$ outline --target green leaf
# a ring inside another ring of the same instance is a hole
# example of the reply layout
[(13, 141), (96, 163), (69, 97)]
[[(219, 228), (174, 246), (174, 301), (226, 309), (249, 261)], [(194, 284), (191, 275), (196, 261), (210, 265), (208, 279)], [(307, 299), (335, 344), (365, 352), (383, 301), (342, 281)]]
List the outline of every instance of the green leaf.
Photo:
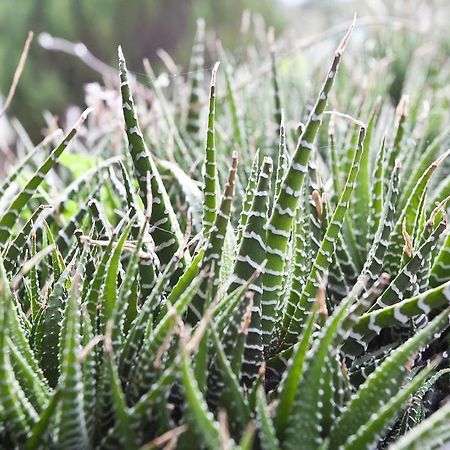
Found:
[(212, 340), (212, 344), (215, 351), (216, 359), (220, 368), (223, 383), (220, 392), (220, 405), (224, 407), (228, 414), (230, 427), (233, 434), (240, 436), (249, 422), (251, 415), (250, 410), (239, 384), (239, 379), (236, 377), (238, 372), (234, 370), (229, 361), (223, 347), (215, 330), (213, 328), (211, 332)]
[(118, 294), (118, 275), (120, 264), (120, 259), (125, 243), (129, 236), (135, 221), (136, 217), (130, 219), (126, 228), (118, 242), (110, 258), (106, 272), (105, 283), (102, 299), (101, 318), (101, 332), (103, 332), (107, 322), (111, 319), (117, 302)]
[(200, 130), (200, 115), (201, 89), (203, 81), (204, 67), (205, 37), (205, 23), (203, 19), (199, 18), (196, 24), (196, 32), (189, 67), (188, 77), (190, 86), (190, 91), (188, 111), (186, 121), (186, 131), (190, 136), (193, 142), (194, 147), (198, 149), (201, 145)]
[(216, 294), (220, 280), (219, 276), (221, 268), (224, 244), (227, 230), (230, 219), (232, 202), (234, 197), (237, 167), (238, 161), (237, 152), (234, 152), (223, 194), (221, 203), (213, 225), (210, 230), (206, 243), (204, 255), (202, 259), (200, 269), (204, 268), (208, 270), (208, 274), (193, 301), (188, 314), (188, 322), (192, 324), (199, 320), (204, 309), (205, 289), (208, 277), (213, 278), (213, 287), (212, 298)]
[(89, 448), (88, 437), (84, 413), (82, 379), (82, 375), (80, 363), (78, 360), (81, 339), (80, 334), (80, 317), (79, 286), (82, 268), (78, 268), (73, 280), (66, 308), (64, 319), (65, 322), (64, 327), (65, 334), (63, 340), (61, 371), (58, 387), (61, 391), (61, 397), (57, 407), (57, 441), (59, 447), (66, 448)]
[(47, 444), (47, 440), (50, 434), (50, 429), (52, 422), (54, 418), (55, 411), (61, 396), (61, 391), (58, 389), (56, 389), (50, 399), (44, 410), (40, 415), (38, 420), (33, 427), (31, 431), (31, 435), (27, 441), (25, 445), (26, 450), (39, 450), (42, 446)]
[(209, 105), (209, 111), (207, 129), (206, 145), (205, 152), (203, 176), (203, 213), (202, 222), (203, 228), (202, 232), (205, 237), (207, 236), (216, 219), (216, 211), (218, 204), (217, 192), (219, 183), (216, 165), (215, 129), (215, 102), (216, 76), (219, 64), (217, 62), (213, 69), (211, 79)]
[(295, 345), (291, 356), (288, 361), (288, 366), (278, 387), (278, 402), (275, 417), (275, 424), (277, 435), (280, 440), (284, 441), (287, 426), (292, 413), (292, 409), (298, 386), (302, 379), (308, 350), (310, 349), (312, 335), (314, 330), (315, 312), (313, 311), (310, 315), (297, 344)]
[(285, 255), (290, 233), (302, 187), (314, 141), (318, 131), (326, 105), (344, 49), (353, 28), (353, 23), (337, 49), (327, 76), (300, 138), (288, 169), (282, 182), (280, 192), (273, 207), (271, 216), (267, 224), (267, 263), (262, 282), (265, 288), (261, 299), (262, 309), (262, 321), (263, 341), (266, 348), (269, 344), (276, 321), (276, 310), (282, 288), (282, 282), (284, 275)]
[(393, 418), (398, 414), (402, 407), (407, 401), (411, 395), (424, 381), (434, 367), (432, 365), (423, 370), (409, 383), (383, 405), (378, 410), (370, 420), (360, 428), (355, 434), (350, 436), (344, 445), (345, 450), (359, 450), (365, 448), (369, 449), (375, 444), (379, 436), (385, 429)]
[(390, 447), (391, 450), (421, 450), (427, 448), (442, 448), (442, 445), (446, 443), (450, 440), (450, 431), (448, 423), (450, 416), (450, 404), (448, 403), (406, 434)]
[[(182, 237), (180, 228), (168, 196), (155, 163), (147, 148), (140, 129), (129, 84), (127, 70), (124, 57), (121, 49), (119, 46), (119, 65), (124, 118), (130, 153), (132, 158), (139, 187), (139, 194), (146, 208), (151, 208), (147, 203), (148, 194), (146, 189), (151, 189), (152, 202), (151, 209), (151, 233), (156, 245), (156, 251), (162, 263), (166, 264), (176, 251), (182, 241)], [(150, 186), (147, 186), (147, 179), (150, 175)]]
[(127, 449), (133, 450), (139, 448), (135, 440), (135, 436), (131, 426), (131, 417), (121, 385), (116, 365), (115, 364), (114, 357), (111, 352), (112, 348), (106, 355), (106, 364), (109, 377), (109, 385), (111, 386), (113, 402), (113, 407), (118, 429), (120, 433), (121, 444)]
[(259, 426), (259, 430), (261, 442), (261, 448), (264, 450), (276, 450), (281, 448), (279, 442), (275, 433), (275, 429), (273, 424), (272, 419), (267, 406), (265, 394), (261, 387), (257, 392), (256, 409), (257, 407), (257, 417)]
[(0, 245), (4, 245), (11, 235), (11, 229), (15, 224), (22, 210), (33, 196), (49, 171), (53, 168), (60, 155), (61, 155), (75, 135), (90, 111), (86, 110), (81, 116), (78, 122), (67, 135), (63, 140), (53, 151), (43, 163), (21, 191), (16, 197), (0, 219)]
[(447, 327), (449, 310), (447, 308), (425, 327), (404, 343), (382, 362), (352, 397), (333, 427), (330, 434), (330, 450), (335, 449), (344, 444), (349, 437), (357, 433), (361, 426), (369, 422), (372, 414), (376, 414), (382, 405), (391, 399), (393, 393), (400, 387), (406, 373), (405, 366), (413, 354), (429, 342), (430, 338)]
[[(248, 218), (244, 228), (236, 259), (233, 276), (233, 280), (229, 287), (228, 292), (246, 284), (256, 271), (263, 271), (263, 263), (266, 255), (265, 236), (265, 227), (269, 204), (270, 183), (272, 174), (272, 158), (265, 157), (259, 174), (257, 186), (254, 192), (252, 205), (248, 213)], [(260, 297), (262, 292), (260, 275), (248, 287), (253, 294), (253, 305), (246, 343), (243, 365), (243, 378), (246, 385), (250, 386), (257, 374), (263, 359), (263, 352), (262, 337), (260, 332), (261, 324), (261, 312)]]
[(27, 221), (20, 231), (11, 242), (7, 248), (4, 253), (4, 262), (5, 268), (9, 274), (10, 273), (18, 270), (19, 257), (23, 254), (25, 246), (34, 225), (44, 210), (51, 208), (51, 205), (40, 205), (32, 215)]
[(181, 377), (186, 405), (185, 419), (189, 427), (193, 430), (200, 441), (207, 448), (213, 450), (220, 448), (220, 439), (219, 426), (212, 415), (209, 411), (206, 403), (196, 381), (189, 359), (189, 355), (183, 346), (180, 350), (180, 363)]
[(305, 320), (310, 310), (310, 306), (315, 300), (320, 281), (324, 275), (332, 260), (332, 256), (335, 249), (335, 244), (344, 221), (347, 210), (353, 189), (354, 182), (356, 178), (359, 168), (359, 164), (362, 153), (365, 134), (365, 129), (361, 127), (357, 147), (355, 150), (353, 161), (345, 186), (338, 203), (332, 216), (319, 249), (299, 300), (297, 304), (287, 304), (286, 310), (283, 319), (281, 334), (279, 338), (279, 343), (288, 344), (294, 343)]

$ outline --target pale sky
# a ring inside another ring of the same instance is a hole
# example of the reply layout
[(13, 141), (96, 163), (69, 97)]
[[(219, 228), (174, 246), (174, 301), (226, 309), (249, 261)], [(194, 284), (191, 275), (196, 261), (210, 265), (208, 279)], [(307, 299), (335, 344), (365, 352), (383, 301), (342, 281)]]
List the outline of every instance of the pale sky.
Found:
[(309, 1), (307, 0), (278, 0), (280, 4), (281, 3), (290, 6), (300, 5), (301, 4), (306, 3)]

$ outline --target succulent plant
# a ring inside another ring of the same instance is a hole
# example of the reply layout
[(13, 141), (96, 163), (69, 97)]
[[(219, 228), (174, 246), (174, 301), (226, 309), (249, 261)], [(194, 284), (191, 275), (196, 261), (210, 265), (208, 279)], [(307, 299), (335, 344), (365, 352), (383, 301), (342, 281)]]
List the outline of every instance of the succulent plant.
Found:
[[(24, 156), (0, 187), (0, 419), (0, 448), (53, 449), (148, 449), (152, 448), (295, 449), (435, 448), (450, 439), (448, 396), (448, 336), (450, 292), (450, 241), (445, 210), (450, 190), (448, 175), (448, 92), (445, 88), (448, 60), (441, 74), (431, 72), (432, 60), (404, 76), (404, 88), (426, 79), (423, 90), (410, 90), (410, 111), (404, 95), (394, 113), (388, 97), (393, 74), (387, 71), (384, 78), (373, 78), (362, 94), (347, 65), (337, 75), (354, 23), (339, 43), (326, 73), (319, 67), (321, 87), (311, 78), (316, 100), (302, 112), (300, 126), (285, 120), (295, 114), (299, 97), (288, 69), (277, 61), (279, 53), (273, 45), (263, 87), (236, 82), (246, 73), (256, 76), (257, 61), (250, 57), (233, 68), (232, 56), (217, 48), (223, 66), (213, 65), (208, 103), (202, 102), (203, 79), (197, 74), (203, 65), (205, 46), (204, 24), (200, 21), (191, 63), (193, 75), (177, 80), (169, 93), (162, 88), (148, 61), (144, 62), (150, 84), (142, 84), (129, 72), (119, 47), (120, 92), (125, 132), (101, 132), (102, 114), (116, 116), (103, 101), (102, 112), (87, 112), (46, 158), (46, 149), (60, 134), (55, 132)], [(220, 72), (225, 78), (225, 92), (219, 96), (215, 90)], [(65, 150), (79, 133), (74, 152)], [(338, 105), (356, 111), (351, 115), (338, 111)], [(433, 108), (421, 116), (420, 107), (429, 103)], [(203, 122), (206, 126), (204, 145), (199, 137)]]

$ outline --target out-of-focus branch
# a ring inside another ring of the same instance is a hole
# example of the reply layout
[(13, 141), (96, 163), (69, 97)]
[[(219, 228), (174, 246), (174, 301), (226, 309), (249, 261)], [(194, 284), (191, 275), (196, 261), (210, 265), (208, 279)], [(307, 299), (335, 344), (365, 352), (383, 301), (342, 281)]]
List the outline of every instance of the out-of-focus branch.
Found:
[(28, 35), (17, 66), (14, 74), (11, 86), (2, 109), (0, 111), (0, 118), (4, 115), (9, 107), (13, 98), (19, 81), (24, 68), (29, 51), (30, 46), (33, 38), (33, 32), (29, 31)]
[[(105, 81), (109, 82), (113, 86), (118, 85), (119, 81), (118, 70), (105, 63), (90, 52), (86, 45), (80, 42), (72, 42), (62, 38), (55, 37), (47, 33), (41, 33), (38, 37), (39, 44), (46, 50), (57, 51), (72, 55), (78, 58), (90, 68), (101, 75)], [(151, 90), (147, 88), (136, 80), (135, 79), (137, 92), (149, 101), (153, 101), (153, 94)]]
[(76, 43), (60, 38), (53, 36), (46, 32), (39, 34), (38, 39), (39, 43), (45, 50), (58, 51), (78, 57), (83, 62), (90, 68), (104, 77), (116, 83), (118, 76), (117, 71), (93, 55), (84, 44), (80, 42)]

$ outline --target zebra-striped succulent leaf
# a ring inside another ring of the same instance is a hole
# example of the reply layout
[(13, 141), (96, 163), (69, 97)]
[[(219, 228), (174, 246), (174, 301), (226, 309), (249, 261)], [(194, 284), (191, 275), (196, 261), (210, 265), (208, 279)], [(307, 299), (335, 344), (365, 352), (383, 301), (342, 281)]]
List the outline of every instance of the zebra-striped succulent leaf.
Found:
[[(95, 107), (78, 134), (75, 126), (58, 146), (61, 130), (52, 131), (36, 148), (19, 125), (13, 125), (17, 135), (0, 183), (0, 449), (109, 449), (303, 449), (436, 448), (450, 442), (448, 373), (450, 282), (450, 237), (446, 228), (449, 197), (447, 48), (433, 28), (433, 40), (422, 38), (430, 33), (411, 33), (407, 20), (398, 27), (365, 27), (357, 31), (364, 39), (343, 56), (354, 22), (339, 44), (322, 86), (323, 62), (340, 26), (299, 47), (314, 45), (319, 51), (298, 52), (288, 39), (275, 40), (272, 28), (267, 34), (261, 19), (244, 15), (237, 53), (226, 52), (199, 19), (189, 71), (183, 72), (164, 51), (157, 52), (170, 76), (158, 75), (145, 59), (146, 84), (127, 70), (119, 47), (119, 87), (112, 82), (89, 91), (87, 103)], [(204, 68), (217, 57), (222, 63), (225, 89), (216, 91), (217, 66)], [(211, 72), (209, 103), (205, 98), (207, 71)], [(61, 154), (77, 133), (69, 158)]]

